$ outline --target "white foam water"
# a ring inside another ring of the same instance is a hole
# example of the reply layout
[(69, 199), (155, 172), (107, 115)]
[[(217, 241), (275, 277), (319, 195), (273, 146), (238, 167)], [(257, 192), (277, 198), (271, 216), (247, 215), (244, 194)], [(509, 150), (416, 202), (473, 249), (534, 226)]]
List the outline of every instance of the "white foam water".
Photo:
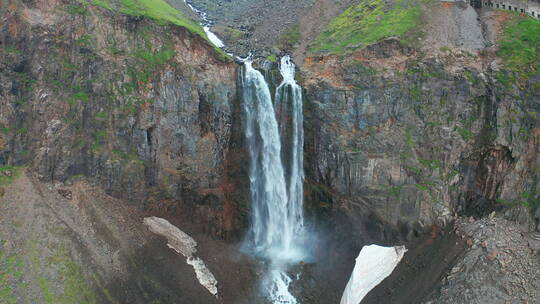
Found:
[(210, 30), (212, 23), (208, 17), (208, 14), (204, 12), (199, 10), (186, 0), (184, 0), (184, 3), (193, 11), (199, 15), (202, 21), (201, 24), (203, 27), (203, 29), (211, 43), (212, 43), (217, 47), (222, 49), (225, 45), (221, 39), (214, 33)]
[(296, 300), (289, 290), (292, 280), (287, 274), (288, 265), (298, 262), (305, 258), (304, 247), (305, 234), (303, 210), (303, 125), (301, 89), (294, 80), (295, 67), (289, 57), (285, 56), (281, 60), (280, 70), (284, 80), (276, 90), (275, 103), (290, 103), (292, 107), (292, 133), (290, 147), (291, 149), (287, 179), (281, 156), (281, 138), (269, 87), (261, 73), (253, 68), (250, 60), (245, 61), (245, 73), (242, 81), (245, 116), (245, 132), (250, 158), (250, 165), (251, 225), (246, 241), (247, 245), (255, 255), (270, 260), (269, 269), (263, 281), (263, 286), (269, 299), (276, 304), (297, 304)]

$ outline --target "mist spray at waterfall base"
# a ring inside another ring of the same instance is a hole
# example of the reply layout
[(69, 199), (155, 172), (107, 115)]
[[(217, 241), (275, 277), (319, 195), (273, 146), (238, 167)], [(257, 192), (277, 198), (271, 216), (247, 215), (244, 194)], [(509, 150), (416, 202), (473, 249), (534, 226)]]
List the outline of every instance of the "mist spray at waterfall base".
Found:
[[(301, 89), (294, 80), (295, 66), (287, 55), (281, 59), (280, 71), (284, 81), (276, 89), (275, 101), (273, 104), (268, 84), (261, 73), (253, 68), (250, 61), (245, 61), (245, 70), (242, 80), (245, 121), (245, 131), (250, 160), (249, 176), (250, 180), (251, 224), (244, 246), (251, 253), (268, 261), (268, 269), (262, 282), (263, 289), (272, 303), (289, 304), (297, 304), (296, 300), (289, 290), (293, 280), (287, 275), (288, 266), (307, 259), (306, 249), (307, 235), (304, 221), (303, 206), (303, 182), (304, 178), (303, 165), (303, 122)], [(290, 107), (291, 117), (290, 130), (278, 125), (274, 104), (283, 108)], [(282, 138), (287, 138), (285, 145), (291, 151), (282, 151)], [(289, 136), (281, 136), (287, 131)]]

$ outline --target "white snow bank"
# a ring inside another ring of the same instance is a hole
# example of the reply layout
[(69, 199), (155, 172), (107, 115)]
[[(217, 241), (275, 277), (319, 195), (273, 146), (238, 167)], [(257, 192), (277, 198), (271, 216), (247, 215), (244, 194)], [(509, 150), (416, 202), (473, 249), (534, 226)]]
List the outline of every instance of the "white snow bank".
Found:
[(149, 217), (143, 219), (143, 224), (147, 226), (150, 231), (156, 234), (166, 237), (168, 242), (168, 246), (173, 249), (187, 258), (192, 257), (196, 252), (196, 248), (197, 244), (195, 240), (175, 226), (170, 223), (166, 220), (161, 218), (155, 217)]
[(400, 261), (407, 250), (404, 246), (388, 247), (384, 247), (376, 245), (371, 245), (363, 247), (356, 261), (354, 269), (343, 294), (340, 304), (359, 304), (368, 292), (389, 276)]
[(187, 263), (192, 266), (195, 270), (196, 276), (200, 284), (206, 288), (209, 292), (217, 297), (218, 292), (217, 287), (217, 282), (214, 276), (206, 266), (202, 259), (198, 258), (188, 258)]
[(196, 276), (200, 284), (206, 288), (212, 295), (218, 297), (217, 281), (214, 276), (206, 266), (202, 259), (195, 257), (197, 243), (194, 239), (164, 219), (156, 217), (148, 217), (143, 219), (143, 223), (153, 233), (166, 237), (168, 242), (167, 246), (171, 248), (182, 255), (187, 258), (187, 264), (191, 265), (194, 268)]

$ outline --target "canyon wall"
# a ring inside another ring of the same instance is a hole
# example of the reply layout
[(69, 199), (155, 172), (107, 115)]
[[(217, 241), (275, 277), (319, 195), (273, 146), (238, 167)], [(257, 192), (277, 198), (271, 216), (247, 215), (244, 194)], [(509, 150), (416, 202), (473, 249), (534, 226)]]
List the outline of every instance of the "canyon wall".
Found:
[[(432, 225), (443, 225), (457, 215), (483, 216), (497, 210), (531, 228), (531, 215), (537, 205), (540, 158), (538, 152), (540, 130), (538, 72), (520, 81), (512, 80), (496, 53), (496, 36), (500, 34), (500, 25), (493, 20), (504, 19), (505, 13), (497, 11), (485, 12), (480, 16), (468, 6), (442, 3), (431, 5), (429, 12), (439, 25), (427, 22), (429, 30), (413, 45), (392, 37), (345, 55), (312, 55), (304, 60), (302, 77), (306, 93), (306, 196), (315, 215), (335, 214), (334, 226), (360, 245), (369, 233), (377, 239), (409, 238), (430, 229)], [(365, 218), (373, 218), (386, 224), (370, 224)], [(454, 24), (457, 12), (464, 21)]]
[(188, 218), (198, 219), (210, 234), (226, 238), (238, 228), (238, 205), (245, 206), (245, 197), (234, 196), (243, 179), (232, 182), (234, 178), (243, 174), (239, 165), (243, 155), (242, 132), (236, 130), (241, 112), (236, 90), (236, 64), (212, 47), (204, 38), (184, 28), (141, 16), (119, 14), (110, 8), (73, 1), (39, 1), (4, 1), (0, 4), (1, 30), (0, 88), (1, 164), (34, 167), (43, 180), (67, 181), (82, 175), (90, 177), (111, 195), (129, 200), (133, 204), (148, 210), (172, 214), (189, 212)]

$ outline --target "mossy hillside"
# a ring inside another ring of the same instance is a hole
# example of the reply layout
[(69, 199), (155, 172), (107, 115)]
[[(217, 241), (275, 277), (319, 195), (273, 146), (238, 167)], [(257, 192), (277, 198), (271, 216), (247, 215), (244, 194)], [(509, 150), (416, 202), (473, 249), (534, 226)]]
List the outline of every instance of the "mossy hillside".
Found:
[[(155, 21), (159, 24), (171, 24), (182, 27), (193, 33), (198, 35), (207, 41), (212, 45), (202, 27), (197, 21), (192, 19), (181, 11), (173, 7), (163, 0), (77, 0), (76, 4), (68, 5), (69, 9), (67, 13), (83, 15), (88, 14), (87, 5), (92, 5), (104, 8), (110, 11), (132, 16), (141, 17), (145, 17)], [(214, 47), (222, 59), (229, 59), (229, 56), (221, 49)]]
[(398, 36), (402, 38), (415, 29), (422, 23), (422, 12), (420, 3), (415, 1), (399, 0), (392, 4), (388, 4), (382, 0), (369, 0), (352, 6), (332, 21), (321, 33), (315, 41), (310, 51), (315, 52), (323, 51), (340, 54), (352, 49), (361, 48), (387, 37)]
[(171, 6), (163, 0), (119, 0), (121, 5), (120, 12), (128, 15), (139, 16), (145, 16), (160, 22), (175, 24), (184, 27), (194, 33), (206, 38), (204, 31), (200, 25), (180, 11)]
[[(75, 262), (71, 257), (66, 245), (63, 245), (53, 248), (54, 254), (47, 257), (45, 265), (43, 265), (39, 259), (33, 258), (33, 267), (37, 267), (42, 271), (46, 269), (55, 272), (58, 277), (56, 280), (50, 278), (48, 279), (43, 276), (38, 277), (37, 282), (46, 304), (60, 304), (83, 303), (91, 304), (98, 303), (97, 298), (92, 287), (89, 283), (89, 279), (86, 278), (80, 265)], [(63, 287), (61, 292), (53, 291), (52, 284), (59, 284)]]
[(496, 54), (502, 59), (504, 68), (511, 73), (509, 75), (498, 74), (498, 79), (513, 80), (527, 80), (531, 75), (540, 73), (540, 20), (536, 20), (528, 17), (516, 14), (512, 14), (513, 16), (509, 19), (505, 25), (502, 37), (499, 43), (499, 49)]
[[(80, 5), (77, 9), (72, 8), (71, 11), (78, 12), (82, 15), (85, 10), (85, 6), (89, 4), (98, 6), (114, 12), (119, 12), (127, 15), (147, 17), (163, 24), (171, 23), (185, 28), (192, 32), (197, 34), (207, 39), (203, 29), (196, 21), (187, 16), (182, 12), (171, 6), (165, 0), (81, 0), (77, 0)], [(70, 5), (70, 7), (75, 7), (75, 5)]]
[[(107, 303), (119, 303), (103, 285), (102, 280), (96, 273), (85, 273), (81, 265), (76, 262), (71, 255), (68, 243), (48, 243), (46, 251), (38, 246), (38, 241), (32, 240), (27, 241), (22, 251), (17, 251), (12, 242), (0, 239), (0, 303), (5, 304), (32, 303), (55, 304), (66, 304), (83, 303), (87, 304), (104, 303), (102, 299), (108, 299)], [(21, 297), (20, 290), (34, 290), (38, 293), (26, 293)], [(52, 232), (56, 234), (63, 233), (61, 227)]]

